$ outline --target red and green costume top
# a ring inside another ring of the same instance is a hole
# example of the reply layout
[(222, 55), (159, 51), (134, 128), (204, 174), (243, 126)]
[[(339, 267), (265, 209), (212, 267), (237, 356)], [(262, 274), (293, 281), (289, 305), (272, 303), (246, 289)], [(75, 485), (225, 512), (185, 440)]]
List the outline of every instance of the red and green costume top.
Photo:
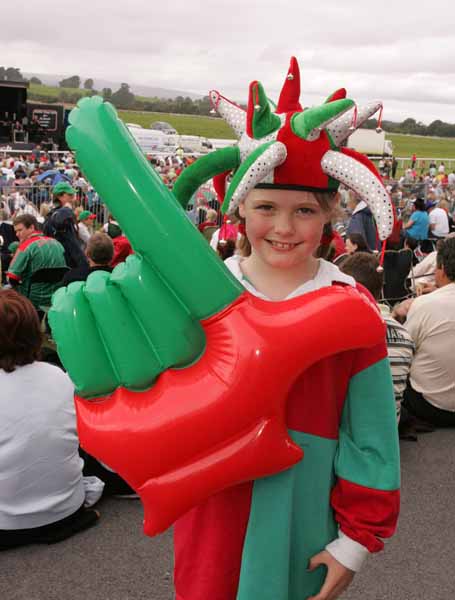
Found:
[(382, 539), (391, 536), (395, 530), (399, 508), (399, 453), (391, 376), (385, 341), (371, 348), (345, 352), (318, 362), (304, 373), (294, 386), (287, 402), (287, 427), (292, 438), (304, 451), (304, 460), (285, 472), (231, 488), (209, 499), (178, 521), (175, 527), (175, 583), (177, 600), (249, 600), (254, 597), (263, 600), (300, 600), (319, 591), (325, 575), (321, 569), (311, 572), (306, 571), (309, 559), (337, 538), (339, 531), (372, 552), (383, 549)]
[(9, 267), (7, 277), (18, 285), (18, 291), (27, 296), (36, 308), (49, 305), (51, 300), (52, 295), (58, 287), (55, 283), (41, 282), (33, 282), (32, 277), (38, 270), (52, 268), (61, 268), (66, 266), (63, 247), (59, 242), (52, 238), (47, 237), (37, 232), (19, 245)]

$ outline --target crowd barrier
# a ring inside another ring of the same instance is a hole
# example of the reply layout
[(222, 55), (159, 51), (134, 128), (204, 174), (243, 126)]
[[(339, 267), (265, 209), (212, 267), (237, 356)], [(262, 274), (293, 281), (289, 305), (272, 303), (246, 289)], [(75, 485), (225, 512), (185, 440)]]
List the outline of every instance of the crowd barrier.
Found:
[[(43, 184), (31, 186), (21, 186), (8, 184), (0, 188), (2, 200), (7, 203), (9, 209), (12, 214), (18, 211), (31, 213), (37, 217), (44, 218), (52, 203), (52, 186)], [(94, 190), (88, 189), (76, 188), (76, 196), (75, 207), (79, 206), (86, 210), (88, 210), (96, 216), (96, 222), (101, 225), (108, 222), (109, 210)], [(201, 207), (198, 211), (194, 203), (190, 203), (187, 208), (189, 218), (197, 225), (205, 221), (207, 209), (211, 208), (218, 211), (218, 225), (221, 225), (222, 217), (219, 213), (219, 205), (210, 186), (203, 186), (198, 193), (206, 196), (205, 208)]]

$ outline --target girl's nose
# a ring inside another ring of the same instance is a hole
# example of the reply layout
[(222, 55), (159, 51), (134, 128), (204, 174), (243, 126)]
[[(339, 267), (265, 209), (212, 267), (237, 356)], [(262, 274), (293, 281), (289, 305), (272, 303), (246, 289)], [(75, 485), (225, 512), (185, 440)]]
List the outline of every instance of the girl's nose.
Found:
[(277, 234), (284, 235), (288, 235), (294, 233), (294, 225), (292, 216), (285, 213), (277, 215), (274, 224), (274, 229)]

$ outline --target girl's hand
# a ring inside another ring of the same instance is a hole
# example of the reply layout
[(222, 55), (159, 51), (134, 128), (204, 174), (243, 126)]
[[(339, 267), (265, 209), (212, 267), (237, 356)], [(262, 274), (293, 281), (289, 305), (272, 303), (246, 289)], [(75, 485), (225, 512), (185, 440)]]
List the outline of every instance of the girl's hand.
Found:
[(307, 600), (334, 600), (340, 596), (348, 587), (354, 578), (355, 572), (345, 567), (334, 558), (329, 552), (324, 550), (310, 559), (308, 571), (313, 571), (322, 565), (327, 566), (327, 574), (323, 585), (318, 594), (307, 598)]

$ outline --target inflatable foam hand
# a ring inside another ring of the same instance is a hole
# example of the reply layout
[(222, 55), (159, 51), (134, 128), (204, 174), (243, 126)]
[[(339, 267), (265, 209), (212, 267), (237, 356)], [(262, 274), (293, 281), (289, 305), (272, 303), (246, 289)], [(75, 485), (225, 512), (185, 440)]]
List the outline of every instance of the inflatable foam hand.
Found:
[(71, 114), (67, 142), (75, 150), (79, 164), (119, 222), (137, 252), (111, 273), (94, 272), (85, 283), (75, 283), (55, 293), (49, 318), (61, 358), (75, 384), (79, 435), (82, 446), (125, 478), (141, 497), (145, 511), (144, 531), (151, 536), (162, 531), (193, 506), (226, 487), (283, 470), (300, 460), (303, 452), (288, 438), (285, 422), (285, 402), (292, 384), (305, 368), (324, 357), (347, 349), (375, 344), (385, 336), (382, 321), (354, 288), (332, 287), (284, 302), (270, 303), (246, 293), (187, 218), (182, 208), (151, 168), (111, 106), (96, 97), (82, 100)]

